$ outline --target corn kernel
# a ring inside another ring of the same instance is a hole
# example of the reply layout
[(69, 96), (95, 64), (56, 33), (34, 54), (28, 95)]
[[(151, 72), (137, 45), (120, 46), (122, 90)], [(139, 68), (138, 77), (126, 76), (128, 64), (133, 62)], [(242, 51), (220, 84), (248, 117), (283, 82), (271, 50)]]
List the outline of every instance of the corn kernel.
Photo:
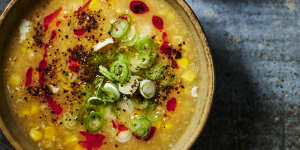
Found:
[(189, 60), (186, 58), (182, 58), (178, 60), (177, 61), (177, 62), (180, 68), (187, 68), (187, 67), (189, 64)]
[(116, 7), (116, 0), (111, 0), (111, 7), (114, 8)]
[(51, 139), (55, 136), (56, 132), (55, 128), (51, 126), (48, 126), (44, 128), (44, 132), (45, 136), (44, 134), (45, 139)]
[(31, 129), (29, 133), (30, 136), (33, 141), (40, 141), (41, 140), (43, 135), (39, 130), (35, 129)]
[(25, 109), (25, 108), (21, 110), (20, 110), (18, 114), (20, 116), (18, 117), (23, 117), (27, 116), (31, 113), (29, 109)]
[(136, 109), (134, 109), (133, 114), (138, 115), (142, 115), (143, 113), (143, 111)]
[(77, 136), (72, 135), (65, 138), (65, 144), (69, 145), (73, 145), (77, 143), (78, 141), (78, 140)]
[(168, 130), (169, 130), (173, 128), (173, 124), (169, 123), (166, 123), (165, 125), (165, 129)]
[(89, 9), (93, 11), (97, 11), (99, 9), (98, 5), (99, 7), (100, 1), (101, 0), (92, 0), (92, 1), (88, 7), (88, 9)]
[(155, 126), (156, 128), (160, 128), (162, 124), (162, 122), (163, 121), (159, 120), (155, 122), (154, 121), (153, 126)]
[(184, 72), (181, 77), (185, 80), (183, 81), (192, 82), (195, 78), (195, 73), (193, 71), (189, 70), (185, 72)]
[(21, 83), (21, 79), (20, 76), (16, 75), (12, 75), (9, 77), (8, 84), (11, 86), (17, 86)]
[(168, 12), (168, 18), (171, 20), (169, 21), (174, 21), (175, 20), (175, 16), (174, 12), (170, 12), (169, 14)]
[(27, 49), (24, 45), (22, 48), (21, 46), (21, 52), (24, 53), (28, 50)]
[(31, 107), (31, 115), (34, 115), (38, 113), (40, 109), (38, 105), (37, 104), (33, 104)]
[(185, 52), (189, 51), (190, 49), (190, 47), (185, 44), (185, 45), (182, 46), (182, 50)]

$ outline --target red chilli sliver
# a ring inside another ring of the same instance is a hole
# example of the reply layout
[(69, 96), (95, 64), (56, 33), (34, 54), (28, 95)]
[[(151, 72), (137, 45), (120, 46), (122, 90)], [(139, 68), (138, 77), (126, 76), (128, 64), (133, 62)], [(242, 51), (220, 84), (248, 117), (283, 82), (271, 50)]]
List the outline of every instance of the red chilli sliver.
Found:
[(120, 124), (116, 121), (112, 120), (112, 122), (113, 128), (118, 130), (117, 135), (116, 133), (117, 137), (120, 133), (120, 132), (128, 130), (128, 129), (125, 125), (121, 124)]
[(61, 22), (60, 20), (56, 22), (56, 26), (59, 27), (62, 22), (62, 20)]
[(62, 9), (61, 7), (49, 15), (45, 17), (43, 21), (44, 31), (47, 31), (50, 23), (58, 16)]
[(30, 84), (31, 86), (32, 80), (33, 68), (32, 67), (28, 68), (28, 69), (26, 73), (26, 80), (25, 85), (27, 88)]
[(80, 141), (78, 142), (82, 147), (87, 149), (88, 150), (99, 149), (103, 144), (103, 142), (105, 138), (105, 136), (101, 134), (96, 134), (85, 132), (84, 133), (83, 131), (79, 133), (84, 136), (87, 139), (84, 141)]
[(56, 30), (53, 30), (51, 33), (51, 35), (50, 40), (54, 40), (54, 39), (56, 36)]
[(58, 115), (62, 113), (62, 108), (54, 101), (52, 97), (47, 94), (45, 94), (45, 97), (47, 101), (49, 106), (52, 110), (54, 113)]
[(163, 42), (168, 42), (168, 36), (166, 32), (163, 32), (162, 35)]
[(135, 0), (131, 2), (130, 5), (130, 9), (133, 13), (138, 14), (143, 14), (149, 12), (150, 10), (146, 3), (145, 3), (142, 1)]
[(171, 55), (172, 53), (172, 49), (169, 44), (168, 42), (165, 42), (161, 45), (160, 50), (162, 54)]
[(152, 18), (152, 22), (155, 27), (160, 30), (163, 30), (164, 27), (164, 23), (162, 18), (158, 16), (153, 16)]
[(151, 127), (150, 132), (147, 138), (143, 139), (146, 141), (149, 141), (154, 135), (156, 131), (156, 127)]
[(79, 67), (80, 65), (78, 60), (74, 59), (69, 59), (69, 69), (73, 72), (78, 72), (79, 71)]
[(176, 98), (172, 98), (169, 100), (168, 101), (166, 105), (167, 110), (170, 111), (175, 111), (177, 103)]
[(76, 14), (81, 13), (84, 9), (88, 7), (92, 1), (93, 0), (90, 0), (81, 7), (77, 9), (74, 13)]
[(88, 30), (86, 29), (75, 29), (74, 32), (75, 35), (80, 36), (84, 35)]

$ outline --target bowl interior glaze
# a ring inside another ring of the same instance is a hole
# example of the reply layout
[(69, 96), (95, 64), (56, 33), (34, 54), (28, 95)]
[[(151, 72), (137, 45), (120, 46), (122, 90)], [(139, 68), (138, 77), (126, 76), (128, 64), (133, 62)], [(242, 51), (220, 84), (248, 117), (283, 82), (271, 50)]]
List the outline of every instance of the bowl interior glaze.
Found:
[[(3, 79), (4, 65), (8, 58), (6, 57), (7, 55), (6, 49), (8, 41), (9, 41), (14, 30), (16, 30), (21, 20), (29, 9), (32, 9), (37, 2), (37, 0), (11, 0), (3, 12), (0, 18), (0, 50), (1, 48), (0, 55), (1, 59), (0, 63), (1, 67), (0, 88), (0, 97), (2, 97), (0, 101), (0, 127), (2, 131), (7, 138), (14, 147), (18, 150), (29, 150), (38, 149), (36, 146), (28, 137), (23, 131), (17, 122), (16, 118), (10, 108), (10, 104), (8, 100), (8, 96), (5, 92), (6, 85)], [(189, 28), (194, 32), (191, 33), (196, 35), (194, 36), (198, 39), (194, 39), (199, 43), (200, 47), (199, 51), (205, 55), (206, 60), (200, 60), (206, 64), (206, 71), (207, 77), (205, 85), (200, 85), (207, 87), (207, 90), (201, 91), (206, 97), (201, 97), (201, 101), (199, 100), (194, 116), (189, 126), (184, 134), (177, 143), (174, 148), (176, 150), (184, 150), (189, 149), (196, 139), (201, 132), (204, 126), (209, 115), (213, 97), (215, 83), (214, 76), (214, 69), (211, 54), (205, 36), (197, 19), (193, 12), (184, 0), (165, 0), (174, 7), (179, 14), (183, 17), (183, 19)]]

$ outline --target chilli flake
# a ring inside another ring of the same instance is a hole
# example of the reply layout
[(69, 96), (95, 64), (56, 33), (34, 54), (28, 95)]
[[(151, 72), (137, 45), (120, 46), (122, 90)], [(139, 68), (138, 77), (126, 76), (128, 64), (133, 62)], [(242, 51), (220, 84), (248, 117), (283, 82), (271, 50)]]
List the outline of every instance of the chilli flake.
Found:
[(148, 5), (147, 7), (146, 3), (143, 2), (138, 0), (135, 0), (131, 2), (130, 5), (130, 10), (136, 14), (142, 14), (146, 13), (150, 11)]

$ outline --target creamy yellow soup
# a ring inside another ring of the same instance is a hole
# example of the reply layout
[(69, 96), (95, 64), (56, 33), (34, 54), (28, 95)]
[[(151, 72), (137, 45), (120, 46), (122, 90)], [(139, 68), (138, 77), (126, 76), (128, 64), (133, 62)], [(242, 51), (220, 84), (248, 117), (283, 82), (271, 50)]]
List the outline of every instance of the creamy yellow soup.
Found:
[(39, 4), (23, 18), (15, 32), (9, 46), (9, 60), (6, 65), (5, 74), (8, 94), (10, 98), (11, 105), (25, 134), (29, 137), (42, 149), (51, 149), (55, 150), (64, 149), (76, 150), (87, 149), (134, 149), (138, 150), (171, 149), (185, 132), (190, 123), (201, 95), (199, 91), (204, 87), (199, 87), (205, 78), (200, 75), (204, 64), (199, 63), (199, 54), (194, 53), (199, 46), (194, 42), (193, 35), (179, 14), (164, 0), (146, 0), (140, 1), (120, 0), (50, 0)]

